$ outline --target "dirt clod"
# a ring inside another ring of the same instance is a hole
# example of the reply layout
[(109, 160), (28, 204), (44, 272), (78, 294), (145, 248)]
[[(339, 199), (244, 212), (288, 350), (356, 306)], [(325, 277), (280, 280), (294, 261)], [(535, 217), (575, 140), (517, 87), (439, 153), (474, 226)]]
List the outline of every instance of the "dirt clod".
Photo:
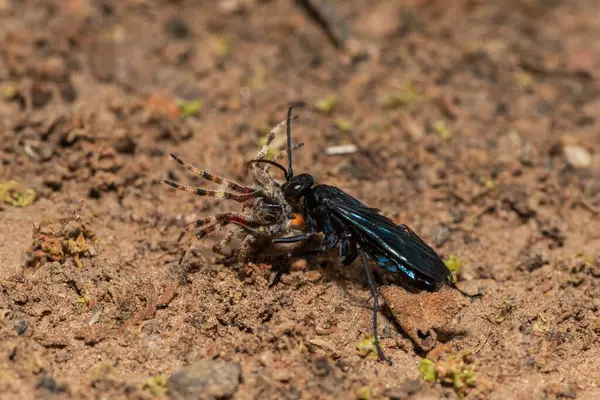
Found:
[(453, 322), (454, 318), (469, 301), (456, 290), (447, 289), (437, 292), (424, 292), (416, 294), (408, 292), (397, 286), (386, 286), (380, 288), (380, 292), (398, 323), (415, 344), (425, 351), (431, 350), (437, 343), (438, 336), (452, 337), (462, 332)]
[(37, 267), (49, 261), (56, 261), (63, 262), (67, 256), (74, 261), (78, 267), (84, 267), (83, 257), (91, 258), (97, 255), (96, 245), (97, 239), (95, 232), (90, 221), (86, 218), (76, 214), (76, 216), (64, 218), (47, 219), (34, 226), (33, 233), (33, 242), (27, 253), (25, 264), (30, 267)]

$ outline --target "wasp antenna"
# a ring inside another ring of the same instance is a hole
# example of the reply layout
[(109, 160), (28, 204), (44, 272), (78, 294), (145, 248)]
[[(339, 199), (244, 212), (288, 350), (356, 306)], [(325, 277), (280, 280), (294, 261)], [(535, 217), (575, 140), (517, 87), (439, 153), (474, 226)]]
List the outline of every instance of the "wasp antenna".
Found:
[(288, 175), (288, 171), (280, 164), (274, 161), (266, 159), (254, 159), (249, 161), (246, 164), (246, 169), (252, 164), (266, 163), (276, 167), (280, 169), (284, 172), (284, 175), (289, 182)]
[(287, 138), (288, 160), (288, 170), (286, 174), (286, 180), (289, 182), (293, 176), (292, 161), (292, 155), (291, 132), (291, 121), (292, 105), (289, 105), (286, 124)]

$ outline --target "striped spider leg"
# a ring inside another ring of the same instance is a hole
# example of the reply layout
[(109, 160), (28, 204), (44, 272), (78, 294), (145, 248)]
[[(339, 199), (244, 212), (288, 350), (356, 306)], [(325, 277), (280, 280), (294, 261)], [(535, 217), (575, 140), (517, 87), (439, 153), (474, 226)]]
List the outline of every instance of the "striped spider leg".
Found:
[[(196, 167), (190, 164), (185, 162), (173, 154), (170, 154), (172, 158), (185, 168), (206, 180), (220, 185), (224, 189), (218, 190), (211, 190), (185, 185), (167, 180), (162, 181), (177, 189), (203, 196), (232, 200), (241, 203), (253, 202), (257, 198), (264, 196), (264, 192), (262, 190), (242, 185), (232, 180), (227, 179)], [(239, 227), (251, 229), (251, 225), (257, 225), (252, 221), (250, 221), (246, 215), (239, 213), (222, 213), (207, 217), (202, 218), (187, 225), (179, 237), (179, 241), (188, 233), (194, 229), (203, 228), (194, 235), (199, 239), (203, 238), (231, 223), (237, 224)], [(187, 250), (184, 250), (179, 262), (181, 264), (185, 257)], [(187, 245), (186, 249), (191, 245), (191, 238)], [(243, 232), (236, 230), (237, 235)]]
[[(272, 186), (277, 187), (279, 186), (275, 180), (267, 173), (265, 169), (256, 164), (251, 164), (252, 175), (254, 179), (261, 187)], [(264, 159), (268, 153), (270, 149), (272, 143), (276, 136), (282, 131), (287, 121), (283, 120), (272, 129), (266, 139), (265, 142), (257, 154), (256, 153), (255, 159)]]
[[(162, 181), (177, 189), (203, 196), (236, 201), (242, 205), (242, 212), (234, 213), (228, 212), (202, 218), (187, 225), (180, 235), (179, 240), (192, 231), (197, 230), (194, 236), (200, 240), (230, 224), (236, 225), (223, 238), (220, 242), (213, 247), (214, 252), (227, 258), (232, 257), (223, 253), (223, 249), (230, 244), (233, 239), (237, 237), (243, 238), (237, 261), (245, 264), (247, 255), (254, 249), (250, 248), (254, 242), (261, 248), (273, 238), (280, 236), (288, 230), (289, 222), (292, 217), (290, 205), (286, 201), (280, 188), (280, 184), (273, 178), (269, 174), (270, 165), (262, 166), (252, 165), (252, 176), (254, 184), (246, 186), (196, 167), (171, 154), (171, 157), (186, 169), (206, 180), (221, 186), (220, 190), (211, 190), (181, 184), (166, 180)], [(281, 134), (287, 123), (286, 119), (274, 127), (270, 132), (264, 144), (257, 154), (255, 159), (264, 159), (268, 153), (277, 134)], [(191, 237), (180, 260), (181, 265), (194, 237)], [(282, 150), (275, 159), (280, 161), (285, 156), (286, 152)], [(294, 149), (300, 148), (303, 144), (298, 144)]]
[[(257, 183), (263, 187), (270, 186), (274, 186), (279, 187), (279, 185), (268, 173), (272, 166), (273, 165), (268, 164), (261, 166), (257, 164), (251, 164), (253, 177)], [(272, 144), (277, 135), (281, 135), (288, 122), (287, 120), (283, 120), (275, 126), (270, 132), (261, 148), (254, 158), (254, 160), (259, 160), (264, 159), (269, 152)], [(280, 152), (274, 159), (275, 162), (279, 162), (287, 155), (287, 148), (285, 145), (281, 147)], [(300, 143), (292, 147), (292, 152), (302, 147), (305, 143)]]

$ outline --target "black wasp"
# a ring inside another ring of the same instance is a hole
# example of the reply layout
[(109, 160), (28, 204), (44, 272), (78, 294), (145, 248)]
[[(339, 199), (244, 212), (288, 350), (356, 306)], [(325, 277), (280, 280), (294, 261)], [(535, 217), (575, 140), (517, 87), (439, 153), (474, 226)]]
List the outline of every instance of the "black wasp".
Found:
[[(287, 149), (289, 165), (287, 170), (281, 165), (273, 161), (262, 159), (248, 162), (273, 164), (284, 172), (286, 182), (281, 186), (285, 199), (293, 206), (300, 210), (307, 226), (307, 232), (299, 235), (274, 239), (272, 243), (289, 243), (305, 241), (318, 233), (323, 233), (324, 237), (318, 249), (296, 251), (288, 254), (287, 258), (304, 258), (317, 257), (338, 246), (340, 261), (345, 265), (350, 265), (360, 256), (373, 300), (373, 327), (376, 347), (380, 360), (385, 360), (378, 338), (377, 327), (378, 292), (367, 262), (367, 257), (371, 259), (382, 269), (393, 274), (403, 275), (414, 286), (427, 289), (435, 289), (443, 282), (457, 289), (452, 280), (452, 273), (437, 253), (406, 225), (398, 225), (380, 213), (378, 209), (369, 207), (336, 187), (323, 184), (315, 185), (314, 178), (309, 174), (293, 175), (291, 133), (291, 105), (287, 117)], [(283, 271), (280, 267), (273, 283), (277, 283)], [(461, 291), (465, 296), (474, 297), (480, 294), (470, 295)]]

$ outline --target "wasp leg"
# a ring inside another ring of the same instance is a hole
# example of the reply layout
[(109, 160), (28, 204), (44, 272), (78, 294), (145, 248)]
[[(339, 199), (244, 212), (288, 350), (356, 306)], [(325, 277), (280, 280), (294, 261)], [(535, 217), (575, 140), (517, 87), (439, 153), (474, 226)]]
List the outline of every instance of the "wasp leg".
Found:
[(374, 341), (375, 345), (378, 355), (380, 361), (388, 361), (391, 365), (391, 360), (387, 359), (384, 354), (381, 348), (379, 341), (377, 321), (378, 299), (378, 291), (370, 271), (365, 254), (364, 250), (360, 249), (359, 252), (363, 265), (367, 280), (373, 299), (372, 319), (374, 336)]
[(196, 167), (182, 160), (173, 154), (169, 154), (172, 158), (185, 168), (194, 173), (198, 175), (205, 180), (213, 182), (217, 184), (222, 185), (227, 189), (246, 194), (251, 193), (255, 191), (255, 189), (241, 185), (236, 182), (222, 177), (217, 175), (214, 175), (206, 171)]
[(304, 241), (306, 241), (313, 237), (316, 233), (317, 232), (308, 232), (310, 233), (306, 233), (294, 236), (285, 237), (272, 240), (271, 244), (272, 243), (294, 243)]
[[(328, 212), (324, 209), (318, 206), (315, 210), (315, 216), (319, 221), (318, 225), (323, 227), (322, 231), (325, 235), (318, 249), (312, 250), (304, 250), (287, 253), (285, 258), (289, 260), (293, 258), (312, 258), (322, 256), (328, 251), (336, 246), (339, 240), (338, 236), (335, 234), (332, 222)], [(314, 234), (309, 233), (304, 235), (293, 236), (289, 238), (283, 238), (277, 239), (273, 242), (278, 243), (290, 243), (308, 240), (308, 238)], [(286, 268), (281, 268), (277, 271), (274, 279), (269, 287), (271, 287), (278, 283), (282, 275), (289, 268), (289, 264)], [(285, 239), (289, 240), (286, 242)]]
[(352, 240), (352, 236), (349, 234), (345, 234), (340, 240), (339, 252), (339, 256), (340, 262), (344, 265), (349, 266), (355, 261), (359, 254), (356, 241)]
[(475, 298), (481, 298), (483, 297), (483, 293), (479, 292), (479, 291), (473, 294), (465, 292), (456, 286), (455, 282), (454, 282), (449, 279), (448, 278), (447, 284), (458, 291), (460, 293), (464, 296), (472, 299)]
[[(283, 274), (289, 271), (290, 265), (289, 260), (293, 258), (305, 258), (305, 259), (318, 257), (324, 255), (329, 249), (326, 244), (322, 244), (318, 249), (314, 250), (303, 250), (295, 252), (290, 252), (283, 258), (289, 262), (283, 262), (283, 265), (278, 268), (272, 281), (269, 285), (269, 289), (278, 284)], [(301, 239), (299, 240), (295, 240), (295, 242), (300, 242), (306, 239)], [(288, 242), (277, 242), (280, 243), (293, 243), (294, 241)], [(325, 243), (326, 239), (322, 242)], [(297, 238), (297, 236), (291, 238)]]
[(281, 262), (281, 265), (278, 267), (276, 272), (275, 272), (273, 280), (271, 282), (268, 287), (269, 289), (273, 287), (278, 283), (279, 283), (281, 278), (283, 274), (289, 272), (290, 266), (291, 265), (287, 262)]
[[(303, 250), (295, 252), (290, 252), (286, 254), (285, 259), (289, 261), (290, 259), (295, 258), (306, 258), (304, 259), (319, 257), (323, 255), (337, 244), (337, 237), (333, 236), (329, 239), (326, 237), (319, 248), (314, 250)], [(289, 262), (284, 265), (276, 271), (275, 276), (269, 287), (270, 288), (276, 285), (280, 280), (283, 274), (289, 270)], [(303, 241), (308, 239), (303, 238), (304, 235), (302, 235), (291, 237), (292, 238), (296, 238), (300, 237), (300, 239), (284, 242), (275, 242), (278, 243), (290, 243)], [(330, 247), (327, 243), (332, 244), (334, 245)]]

